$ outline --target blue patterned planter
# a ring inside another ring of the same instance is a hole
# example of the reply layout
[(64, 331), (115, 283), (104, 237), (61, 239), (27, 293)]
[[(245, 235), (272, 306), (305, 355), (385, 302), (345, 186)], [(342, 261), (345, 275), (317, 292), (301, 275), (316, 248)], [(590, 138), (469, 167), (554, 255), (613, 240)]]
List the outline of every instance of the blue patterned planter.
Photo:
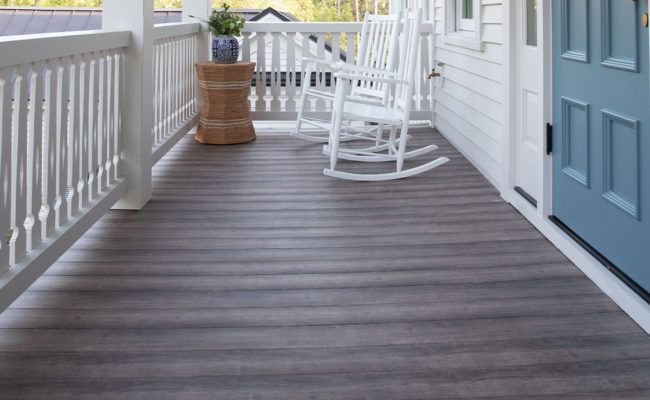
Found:
[(236, 38), (232, 36), (218, 36), (213, 39), (212, 46), (212, 51), (213, 61), (217, 63), (221, 63), (225, 64), (236, 63), (238, 59), (239, 55), (239, 46), (238, 42)]

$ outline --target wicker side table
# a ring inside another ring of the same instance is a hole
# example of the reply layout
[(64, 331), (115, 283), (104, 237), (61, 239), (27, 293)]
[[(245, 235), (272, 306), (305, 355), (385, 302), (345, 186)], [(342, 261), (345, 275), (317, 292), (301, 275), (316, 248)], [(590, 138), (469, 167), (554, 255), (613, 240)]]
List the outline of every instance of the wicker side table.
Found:
[(219, 64), (210, 62), (196, 64), (199, 84), (203, 95), (203, 105), (199, 120), (199, 124), (195, 138), (197, 142), (205, 144), (236, 144), (250, 142), (256, 138), (251, 116), (249, 102), (250, 89), (255, 63), (249, 62), (240, 62), (233, 64)]

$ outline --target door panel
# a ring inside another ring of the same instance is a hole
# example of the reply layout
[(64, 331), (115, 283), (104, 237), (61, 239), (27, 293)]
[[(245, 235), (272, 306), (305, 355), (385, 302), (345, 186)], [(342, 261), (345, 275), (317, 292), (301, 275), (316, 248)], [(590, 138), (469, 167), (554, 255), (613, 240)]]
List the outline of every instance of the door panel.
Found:
[(648, 31), (641, 23), (642, 15), (647, 9), (647, 0), (553, 0), (553, 94), (554, 138), (553, 206), (555, 216), (618, 268), (647, 294), (650, 287), (650, 63)]

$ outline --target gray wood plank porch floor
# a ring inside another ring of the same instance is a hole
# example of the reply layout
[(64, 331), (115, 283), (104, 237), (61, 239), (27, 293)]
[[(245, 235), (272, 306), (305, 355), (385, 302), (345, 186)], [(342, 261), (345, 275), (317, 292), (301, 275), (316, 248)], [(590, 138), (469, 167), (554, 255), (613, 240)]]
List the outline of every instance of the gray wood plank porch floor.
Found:
[(350, 183), (321, 176), (326, 161), (317, 146), (283, 137), (264, 137), (248, 145), (228, 147), (201, 146), (186, 137), (156, 166), (154, 198), (141, 212), (111, 211), (0, 318), (0, 398), (5, 399), (483, 399), (650, 399), (650, 341), (646, 334), (499, 196), (496, 190), (438, 133), (420, 132), (417, 141), (441, 144), (438, 154), (450, 156), (452, 162), (432, 172), (408, 180), (385, 183)]

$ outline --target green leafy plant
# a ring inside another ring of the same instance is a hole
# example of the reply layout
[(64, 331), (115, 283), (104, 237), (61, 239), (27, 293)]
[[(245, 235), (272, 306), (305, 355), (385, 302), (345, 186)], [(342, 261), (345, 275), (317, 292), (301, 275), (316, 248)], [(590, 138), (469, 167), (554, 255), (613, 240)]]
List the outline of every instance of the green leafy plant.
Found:
[(205, 19), (193, 16), (191, 17), (198, 19), (208, 25), (208, 28), (214, 36), (241, 36), (241, 30), (245, 24), (245, 19), (229, 11), (231, 6), (223, 2), (222, 10), (214, 10), (208, 19)]

